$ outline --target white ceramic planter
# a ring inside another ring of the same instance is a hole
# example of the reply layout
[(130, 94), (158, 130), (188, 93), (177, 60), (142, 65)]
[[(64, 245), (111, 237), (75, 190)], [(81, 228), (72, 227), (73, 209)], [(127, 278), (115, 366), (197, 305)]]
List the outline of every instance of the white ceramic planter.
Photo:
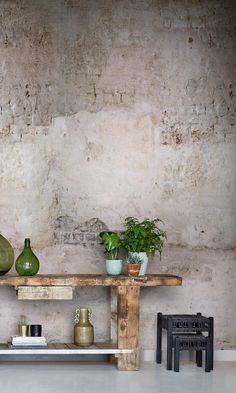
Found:
[(120, 275), (122, 272), (123, 265), (122, 260), (106, 260), (106, 268), (107, 274), (112, 275)]
[(140, 269), (139, 276), (144, 275), (146, 274), (148, 262), (148, 257), (146, 253), (147, 252), (131, 252), (130, 255), (138, 255), (142, 260), (141, 268)]

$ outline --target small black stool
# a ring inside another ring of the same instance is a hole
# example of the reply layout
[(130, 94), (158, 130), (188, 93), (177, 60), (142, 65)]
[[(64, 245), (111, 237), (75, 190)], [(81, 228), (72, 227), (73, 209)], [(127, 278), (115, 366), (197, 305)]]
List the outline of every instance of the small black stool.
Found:
[[(203, 350), (205, 350), (205, 371), (210, 372), (213, 368), (211, 365), (211, 345), (209, 337), (205, 337), (204, 335), (200, 335), (196, 334), (194, 335), (189, 334), (183, 335), (173, 336), (174, 342), (174, 371), (179, 373), (179, 365), (180, 351), (186, 350), (189, 351), (196, 351), (196, 353), (202, 353)], [(197, 365), (202, 367), (202, 357), (201, 360), (197, 360)]]
[[(163, 328), (167, 330), (167, 370), (172, 370), (172, 348), (174, 348), (176, 338), (178, 337), (176, 345), (176, 368), (177, 368), (179, 353), (182, 350), (192, 350), (196, 351), (196, 363), (200, 368), (202, 365), (202, 351), (206, 350), (206, 371), (213, 370), (213, 350), (214, 328), (214, 321), (212, 317), (207, 318), (201, 315), (201, 313), (193, 314), (173, 314), (165, 315), (161, 313), (157, 313), (157, 344), (156, 363), (162, 363), (162, 330)], [(203, 332), (207, 332), (207, 336), (203, 336)], [(181, 344), (181, 336), (184, 339)], [(185, 342), (184, 340), (185, 335)]]

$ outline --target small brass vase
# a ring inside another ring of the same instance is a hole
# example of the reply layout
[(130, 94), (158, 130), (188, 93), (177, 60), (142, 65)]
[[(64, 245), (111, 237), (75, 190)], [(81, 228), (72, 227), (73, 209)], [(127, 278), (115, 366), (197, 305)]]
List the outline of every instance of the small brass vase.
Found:
[(25, 337), (31, 335), (28, 333), (30, 333), (29, 329), (29, 325), (26, 325), (18, 324), (18, 332), (19, 336), (21, 336)]
[(76, 312), (75, 321), (76, 323), (74, 327), (74, 344), (79, 346), (82, 347), (88, 347), (94, 344), (94, 330), (93, 326), (90, 321), (91, 317), (91, 312), (89, 309), (85, 308), (80, 308), (82, 309), (77, 309)]

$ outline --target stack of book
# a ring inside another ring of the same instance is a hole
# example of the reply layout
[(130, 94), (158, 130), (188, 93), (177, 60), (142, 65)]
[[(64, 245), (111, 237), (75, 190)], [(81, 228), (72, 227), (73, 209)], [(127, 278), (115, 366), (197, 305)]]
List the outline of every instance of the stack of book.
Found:
[(34, 337), (16, 336), (12, 336), (11, 338), (11, 342), (8, 343), (9, 348), (27, 349), (43, 348), (47, 348), (47, 342), (45, 337)]

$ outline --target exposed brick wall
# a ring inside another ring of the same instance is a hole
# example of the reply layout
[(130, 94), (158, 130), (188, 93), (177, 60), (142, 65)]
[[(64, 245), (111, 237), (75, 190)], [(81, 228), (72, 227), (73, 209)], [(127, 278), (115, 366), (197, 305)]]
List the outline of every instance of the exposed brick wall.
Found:
[(93, 218), (88, 221), (80, 223), (75, 221), (70, 217), (64, 216), (66, 217), (60, 217), (55, 221), (54, 239), (56, 243), (69, 244), (78, 245), (82, 245), (85, 247), (92, 247), (97, 244), (101, 242), (99, 235), (99, 233), (108, 229), (106, 225), (101, 221), (97, 218)]

